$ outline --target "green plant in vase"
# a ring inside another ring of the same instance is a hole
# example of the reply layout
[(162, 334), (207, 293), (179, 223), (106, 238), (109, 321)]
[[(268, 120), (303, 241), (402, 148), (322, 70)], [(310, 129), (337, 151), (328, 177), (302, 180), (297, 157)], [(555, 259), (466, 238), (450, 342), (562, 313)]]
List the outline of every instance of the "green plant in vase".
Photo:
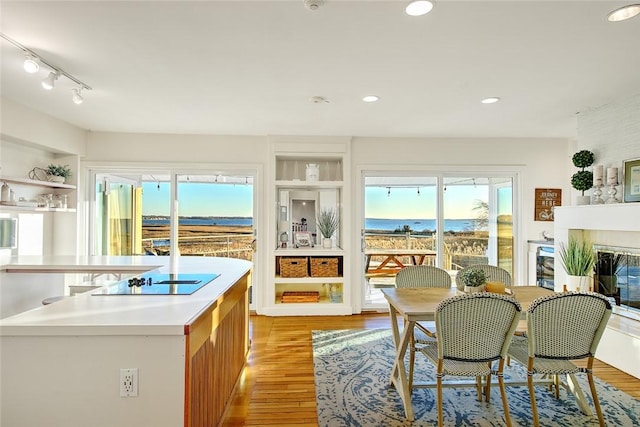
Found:
[(461, 281), (465, 286), (465, 292), (475, 292), (484, 290), (484, 287), (488, 278), (485, 271), (480, 269), (471, 267), (463, 270), (459, 273)]
[(323, 237), (323, 248), (331, 248), (332, 245), (331, 238), (338, 229), (340, 224), (339, 214), (333, 209), (322, 209), (318, 217), (317, 224), (318, 229)]
[(573, 165), (582, 169), (571, 176), (571, 184), (574, 189), (582, 192), (577, 204), (589, 204), (589, 197), (584, 195), (584, 192), (592, 188), (593, 180), (593, 172), (585, 170), (586, 167), (591, 166), (594, 162), (594, 154), (590, 151), (586, 150), (582, 150), (573, 155), (572, 159)]
[(67, 179), (73, 175), (69, 166), (70, 165), (59, 165), (49, 164), (46, 170), (50, 181), (59, 182), (63, 182)]
[(595, 252), (591, 243), (585, 241), (581, 241), (571, 236), (567, 244), (561, 243), (559, 253), (562, 264), (569, 277), (568, 287), (570, 291), (585, 290), (589, 290), (590, 275), (594, 268), (596, 260)]

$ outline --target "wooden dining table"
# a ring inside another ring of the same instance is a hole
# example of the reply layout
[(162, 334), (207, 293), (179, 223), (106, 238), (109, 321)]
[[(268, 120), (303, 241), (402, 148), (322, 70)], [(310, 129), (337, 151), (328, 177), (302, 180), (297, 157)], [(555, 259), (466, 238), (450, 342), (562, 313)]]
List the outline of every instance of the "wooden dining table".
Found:
[[(411, 391), (409, 387), (409, 381), (404, 363), (405, 357), (416, 322), (423, 321), (434, 321), (436, 308), (442, 300), (454, 296), (460, 292), (453, 288), (389, 288), (381, 290), (389, 304), (389, 310), (396, 353), (391, 374), (390, 382), (396, 389), (402, 399), (406, 419), (411, 420), (415, 419), (411, 401)], [(526, 330), (526, 312), (531, 303), (537, 298), (554, 292), (538, 286), (515, 286), (510, 288), (514, 297), (522, 306), (523, 319), (518, 329)], [(579, 406), (585, 414), (591, 414), (587, 401), (574, 375), (569, 375), (567, 379), (569, 391), (573, 393)], [(427, 384), (414, 382), (413, 388), (433, 387), (436, 382)], [(404, 326), (401, 334), (398, 322), (398, 315), (404, 320)], [(526, 385), (526, 381), (506, 382), (506, 384), (517, 385)]]

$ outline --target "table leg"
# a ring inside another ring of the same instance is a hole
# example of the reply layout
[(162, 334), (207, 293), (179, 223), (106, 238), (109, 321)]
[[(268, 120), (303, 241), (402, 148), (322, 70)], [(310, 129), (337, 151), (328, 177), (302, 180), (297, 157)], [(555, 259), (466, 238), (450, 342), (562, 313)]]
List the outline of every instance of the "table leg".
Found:
[(574, 374), (567, 374), (567, 385), (568, 389), (574, 396), (578, 405), (584, 414), (590, 416), (592, 415), (589, 405), (579, 384)]
[(390, 385), (394, 386), (402, 399), (406, 418), (411, 421), (414, 419), (411, 397), (411, 390), (409, 390), (407, 374), (404, 364), (404, 359), (412, 334), (411, 332), (415, 326), (415, 322), (409, 321), (404, 323), (404, 328), (401, 338), (399, 335), (397, 317), (394, 310), (390, 307), (392, 326), (394, 337), (394, 341), (396, 345), (396, 355), (392, 369), (390, 381)]

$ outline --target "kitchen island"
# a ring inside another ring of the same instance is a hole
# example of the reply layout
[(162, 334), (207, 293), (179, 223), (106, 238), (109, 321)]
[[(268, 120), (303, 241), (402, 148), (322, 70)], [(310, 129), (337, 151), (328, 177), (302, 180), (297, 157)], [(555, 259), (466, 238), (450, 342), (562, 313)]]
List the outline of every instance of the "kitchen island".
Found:
[[(213, 426), (219, 423), (244, 365), (248, 350), (248, 291), (251, 263), (243, 260), (203, 257), (118, 257), (103, 261), (123, 270), (148, 263), (141, 271), (161, 274), (218, 274), (213, 280), (189, 295), (105, 295), (99, 290), (74, 296), (0, 320), (0, 370), (1, 376), (0, 403), (0, 424), (15, 427), (43, 425), (86, 426)], [(87, 270), (112, 271), (96, 259), (78, 258), (75, 262), (54, 258), (3, 263), (4, 282), (13, 273), (45, 276), (50, 273)], [(121, 390), (121, 372), (134, 372), (135, 392)], [(125, 398), (120, 394), (137, 394)]]

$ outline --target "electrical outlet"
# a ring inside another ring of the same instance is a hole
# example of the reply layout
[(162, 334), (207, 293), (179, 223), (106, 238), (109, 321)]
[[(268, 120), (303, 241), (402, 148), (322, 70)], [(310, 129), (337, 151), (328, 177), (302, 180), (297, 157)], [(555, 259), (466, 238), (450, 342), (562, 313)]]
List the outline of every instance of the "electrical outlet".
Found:
[(130, 368), (126, 369), (122, 368), (124, 369), (120, 369), (120, 397), (134, 397), (138, 396), (138, 368)]

